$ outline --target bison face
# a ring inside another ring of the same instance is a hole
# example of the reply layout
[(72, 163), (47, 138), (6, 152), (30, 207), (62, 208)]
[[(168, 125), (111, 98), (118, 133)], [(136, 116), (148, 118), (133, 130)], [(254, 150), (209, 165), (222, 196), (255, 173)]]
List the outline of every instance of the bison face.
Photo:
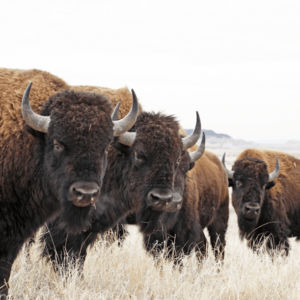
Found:
[(41, 163), (39, 167), (42, 171), (44, 178), (45, 187), (50, 195), (55, 199), (59, 201), (62, 212), (62, 219), (69, 231), (74, 232), (87, 229), (90, 223), (89, 211), (97, 204), (107, 163), (107, 150), (114, 137), (113, 123), (110, 117), (111, 111), (111, 106), (105, 98), (99, 95), (66, 91), (52, 96), (44, 105), (41, 114), (46, 116), (50, 116), (50, 122), (45, 133), (27, 127), (29, 132), (38, 139), (36, 151), (40, 157)]
[[(158, 228), (153, 224), (159, 224), (161, 217), (166, 210), (171, 212), (181, 208), (185, 177), (190, 165), (195, 161), (200, 158), (204, 151), (204, 141), (201, 147), (191, 154), (185, 150), (194, 145), (199, 138), (201, 131), (200, 120), (197, 113), (197, 124), (194, 133), (184, 139), (179, 136), (178, 131), (178, 124), (172, 116), (166, 116), (161, 114), (147, 113), (143, 112), (138, 118), (136, 124), (136, 132), (128, 133), (126, 138), (122, 137), (119, 141), (122, 144), (127, 145), (127, 161), (130, 161), (130, 171), (126, 173), (126, 181), (128, 184), (125, 188), (127, 194), (126, 198), (134, 200), (137, 213), (137, 222), (142, 225), (141, 230), (147, 234), (152, 233), (151, 228)], [(185, 160), (179, 173), (182, 159)], [(177, 174), (180, 174), (176, 181)]]
[[(133, 184), (137, 198), (142, 199), (145, 206), (154, 211), (162, 211), (169, 207), (173, 199), (174, 180), (176, 175), (181, 158), (182, 146), (181, 140), (177, 133), (177, 131), (167, 127), (165, 128), (156, 124), (149, 124), (149, 126), (141, 127), (137, 128), (137, 135), (134, 143), (131, 148), (132, 174), (134, 179)], [(150, 140), (150, 135), (152, 136)]]
[(140, 229), (144, 234), (149, 235), (159, 230), (163, 227), (170, 225), (175, 220), (179, 210), (181, 209), (183, 202), (183, 196), (187, 173), (189, 170), (193, 168), (194, 164), (190, 159), (189, 152), (183, 151), (181, 154), (181, 159), (176, 171), (174, 183), (172, 190), (172, 200), (169, 206), (168, 206), (163, 210), (157, 211), (152, 208), (147, 204), (143, 206), (141, 210), (138, 211), (137, 216), (137, 221), (139, 225)]
[(37, 161), (36, 165), (43, 177), (41, 179), (47, 196), (59, 201), (62, 210), (61, 217), (69, 231), (75, 233), (82, 230), (86, 230), (90, 224), (90, 216), (91, 204), (96, 208), (107, 164), (107, 154), (109, 146), (115, 136), (120, 136), (132, 127), (136, 120), (139, 108), (137, 98), (132, 89), (133, 100), (131, 111), (120, 121), (111, 121), (111, 104), (101, 95), (68, 91), (53, 95), (44, 105), (40, 116), (31, 109), (29, 102), (29, 95), (32, 83), (30, 83), (25, 91), (22, 101), (22, 113), (28, 132), (38, 139), (34, 155)]
[(257, 227), (265, 197), (265, 191), (275, 185), (274, 180), (270, 181), (270, 176), (265, 162), (256, 158), (251, 158), (247, 157), (240, 160), (236, 161), (233, 167), (233, 178), (228, 179), (232, 188), (232, 203), (238, 216), (238, 222), (242, 237), (243, 236), (248, 235)]

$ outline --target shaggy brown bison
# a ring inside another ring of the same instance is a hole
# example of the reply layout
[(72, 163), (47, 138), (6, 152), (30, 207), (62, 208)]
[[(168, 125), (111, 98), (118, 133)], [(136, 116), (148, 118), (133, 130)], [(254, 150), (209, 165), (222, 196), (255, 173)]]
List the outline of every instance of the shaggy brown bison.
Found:
[[(0, 69), (0, 112), (1, 116), (0, 125), (0, 168), (1, 172), (0, 181), (0, 294), (7, 294), (7, 282), (9, 278), (12, 265), (23, 243), (48, 219), (59, 213), (66, 229), (71, 232), (75, 233), (89, 228), (91, 220), (91, 211), (96, 211), (92, 206), (97, 204), (107, 164), (107, 158), (109, 147), (115, 136), (119, 136), (133, 126), (138, 112), (138, 104), (135, 96), (132, 110), (124, 120), (112, 121), (110, 115), (112, 111), (111, 104), (101, 95), (77, 92), (68, 90), (54, 94), (64, 85), (59, 79), (51, 77), (34, 78), (34, 84), (30, 83), (30, 72), (15, 70)], [(40, 110), (40, 114), (33, 112)]]
[[(240, 232), (240, 236), (246, 238), (249, 242), (249, 246), (255, 250), (265, 237), (269, 237), (266, 241), (267, 250), (271, 253), (274, 249), (283, 247), (287, 255), (289, 248), (288, 237), (300, 237), (300, 164), (300, 160), (290, 155), (280, 152), (265, 150), (249, 149), (242, 152), (237, 158), (233, 166), (232, 171), (226, 169), (229, 181), (229, 186), (232, 186), (232, 203), (237, 214)], [(225, 153), (222, 160), (225, 167)]]
[[(205, 151), (201, 159), (196, 162), (195, 167), (187, 155), (182, 161), (176, 179), (175, 189), (178, 202), (182, 201), (182, 204), (178, 204), (176, 211), (167, 211), (157, 220), (156, 226), (153, 228), (147, 224), (147, 219), (142, 220), (136, 219), (141, 231), (144, 235), (144, 242), (147, 250), (155, 253), (165, 247), (173, 247), (172, 255), (179, 259), (181, 253), (188, 254), (194, 249), (196, 250), (198, 255), (206, 253), (207, 244), (203, 229), (207, 227), (210, 237), (211, 245), (214, 250), (216, 258), (224, 258), (225, 236), (228, 224), (229, 210), (229, 198), (226, 173), (219, 159), (212, 153)], [(149, 222), (153, 223), (149, 217)]]
[(151, 218), (152, 223), (148, 229), (157, 226), (156, 222), (166, 209), (174, 209), (172, 204), (176, 201), (175, 210), (181, 202), (175, 193), (178, 187), (173, 186), (175, 179), (180, 172), (182, 160), (188, 160), (190, 165), (200, 158), (204, 150), (204, 146), (191, 153), (185, 151), (195, 144), (201, 133), (200, 120), (197, 113), (197, 124), (194, 132), (190, 137), (181, 138), (178, 133), (179, 126), (173, 117), (160, 114), (142, 112), (139, 116), (135, 125), (134, 132), (128, 132), (113, 144), (108, 156), (108, 165), (101, 192), (101, 204), (97, 206), (97, 213), (94, 217), (94, 221), (91, 228), (87, 231), (77, 235), (68, 235), (61, 225), (61, 221), (57, 219), (53, 222), (48, 224), (48, 229), (43, 238), (46, 245), (44, 254), (49, 254), (52, 260), (58, 257), (58, 262), (65, 262), (65, 250), (69, 253), (80, 254), (84, 261), (87, 246), (95, 241), (98, 233), (102, 233), (111, 228), (132, 211), (136, 211), (139, 222)]

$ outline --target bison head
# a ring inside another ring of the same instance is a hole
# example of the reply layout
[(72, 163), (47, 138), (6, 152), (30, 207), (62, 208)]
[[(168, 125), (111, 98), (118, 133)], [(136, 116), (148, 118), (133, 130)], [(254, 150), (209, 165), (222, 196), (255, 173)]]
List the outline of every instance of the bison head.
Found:
[(275, 180), (279, 173), (279, 161), (276, 156), (276, 168), (270, 175), (268, 172), (267, 164), (263, 161), (259, 159), (250, 157), (245, 157), (236, 161), (233, 167), (233, 171), (228, 170), (225, 165), (225, 153), (222, 159), (222, 162), (226, 170), (229, 182), (229, 186), (232, 186), (232, 203), (238, 216), (238, 222), (241, 234), (241, 236), (249, 235), (256, 227), (258, 222), (265, 197), (265, 191), (271, 188), (275, 185), (274, 179)]
[(130, 163), (130, 171), (126, 176), (126, 181), (128, 185), (125, 192), (128, 199), (135, 199), (138, 213), (137, 217), (139, 224), (144, 224), (141, 229), (145, 232), (150, 232), (150, 218), (155, 224), (164, 211), (175, 211), (181, 207), (185, 176), (188, 170), (193, 163), (202, 156), (204, 149), (204, 139), (201, 146), (194, 152), (190, 153), (186, 151), (197, 142), (201, 133), (201, 126), (199, 116), (197, 112), (197, 122), (195, 130), (190, 136), (183, 138), (178, 134), (179, 128), (178, 122), (171, 116), (166, 116), (162, 114), (149, 113), (143, 112), (139, 116), (135, 125), (135, 132), (128, 132), (119, 138), (119, 143), (126, 145), (122, 150), (127, 156)]
[(109, 102), (101, 95), (77, 92), (67, 90), (52, 96), (44, 105), (40, 115), (34, 113), (29, 104), (30, 83), (24, 94), (22, 102), (22, 114), (27, 125), (27, 129), (38, 141), (35, 150), (39, 158), (39, 169), (48, 194), (54, 199), (59, 201), (62, 212), (62, 217), (69, 231), (75, 232), (86, 229), (90, 224), (89, 213), (92, 205), (95, 206), (98, 200), (107, 164), (107, 153), (114, 136), (119, 136), (128, 130), (134, 125), (138, 111), (138, 105), (136, 97), (133, 91), (133, 105), (131, 110), (125, 118), (119, 121), (112, 121), (110, 115), (112, 110)]

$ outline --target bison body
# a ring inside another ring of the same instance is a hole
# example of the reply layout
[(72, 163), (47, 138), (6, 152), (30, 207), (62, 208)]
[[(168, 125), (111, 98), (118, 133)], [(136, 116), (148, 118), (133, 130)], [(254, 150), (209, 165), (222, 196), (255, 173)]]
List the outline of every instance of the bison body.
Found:
[[(90, 204), (97, 203), (107, 163), (107, 150), (114, 137), (114, 124), (110, 117), (112, 110), (111, 105), (107, 99), (100, 95), (64, 90), (68, 87), (64, 81), (48, 73), (35, 70), (27, 71), (4, 69), (0, 69), (0, 112), (1, 116), (0, 125), (0, 201), (1, 205), (0, 216), (0, 293), (7, 295), (7, 287), (5, 283), (9, 278), (11, 267), (23, 243), (42, 225), (50, 218), (60, 214), (64, 227), (69, 231), (75, 233), (89, 228), (94, 209)], [(29, 99), (34, 112), (40, 112), (40, 116), (32, 111), (29, 104)], [(34, 81), (30, 92), (30, 86), (29, 81)], [(25, 123), (21, 113), (30, 125)]]
[[(249, 242), (249, 246), (255, 250), (260, 243), (267, 237), (266, 243), (267, 249), (271, 253), (274, 249), (283, 247), (287, 255), (289, 248), (288, 237), (295, 237), (300, 238), (300, 164), (300, 160), (290, 155), (278, 151), (251, 149), (247, 149), (238, 156), (233, 166), (232, 171), (229, 171), (229, 186), (232, 186), (232, 203), (237, 214), (240, 233), (241, 238), (246, 238)], [(276, 172), (276, 157), (280, 164), (280, 171), (278, 163), (278, 171), (275, 178), (270, 179), (270, 173)]]
[[(224, 257), (225, 235), (227, 229), (229, 213), (229, 199), (226, 173), (218, 158), (206, 150), (201, 159), (197, 161), (194, 167), (190, 165), (188, 157), (182, 161), (179, 174), (177, 174), (176, 183), (178, 196), (183, 198), (181, 209), (174, 212), (165, 212), (161, 219), (156, 221), (156, 226), (149, 231), (144, 218), (143, 222), (137, 221), (141, 231), (144, 235), (144, 242), (147, 250), (156, 252), (166, 246), (173, 246), (175, 250), (175, 257), (181, 253), (188, 254), (194, 249), (200, 253), (205, 254), (207, 245), (203, 229), (207, 227), (210, 237), (211, 245), (215, 252), (216, 257)], [(150, 216), (149, 222), (153, 223)]]

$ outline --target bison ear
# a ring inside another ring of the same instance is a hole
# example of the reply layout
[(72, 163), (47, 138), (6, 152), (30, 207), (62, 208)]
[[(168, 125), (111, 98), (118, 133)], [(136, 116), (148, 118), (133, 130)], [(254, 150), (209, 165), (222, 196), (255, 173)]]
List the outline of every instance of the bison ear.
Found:
[(233, 186), (233, 180), (232, 179), (228, 179), (228, 186), (231, 187)]
[(45, 139), (44, 138), (45, 133), (38, 131), (35, 130), (25, 123), (24, 126), (25, 131), (30, 134), (35, 138), (41, 139)]
[(117, 150), (125, 154), (125, 155), (129, 155), (130, 151), (130, 147), (122, 144), (120, 143), (119, 142), (119, 137), (117, 136), (118, 137), (114, 137), (114, 142), (112, 144), (113, 147)]
[(195, 165), (195, 162), (193, 162), (189, 164), (189, 170), (193, 169)]
[(275, 186), (276, 182), (275, 184), (275, 181), (270, 181), (272, 182), (268, 182), (266, 185), (265, 189), (267, 190)]

